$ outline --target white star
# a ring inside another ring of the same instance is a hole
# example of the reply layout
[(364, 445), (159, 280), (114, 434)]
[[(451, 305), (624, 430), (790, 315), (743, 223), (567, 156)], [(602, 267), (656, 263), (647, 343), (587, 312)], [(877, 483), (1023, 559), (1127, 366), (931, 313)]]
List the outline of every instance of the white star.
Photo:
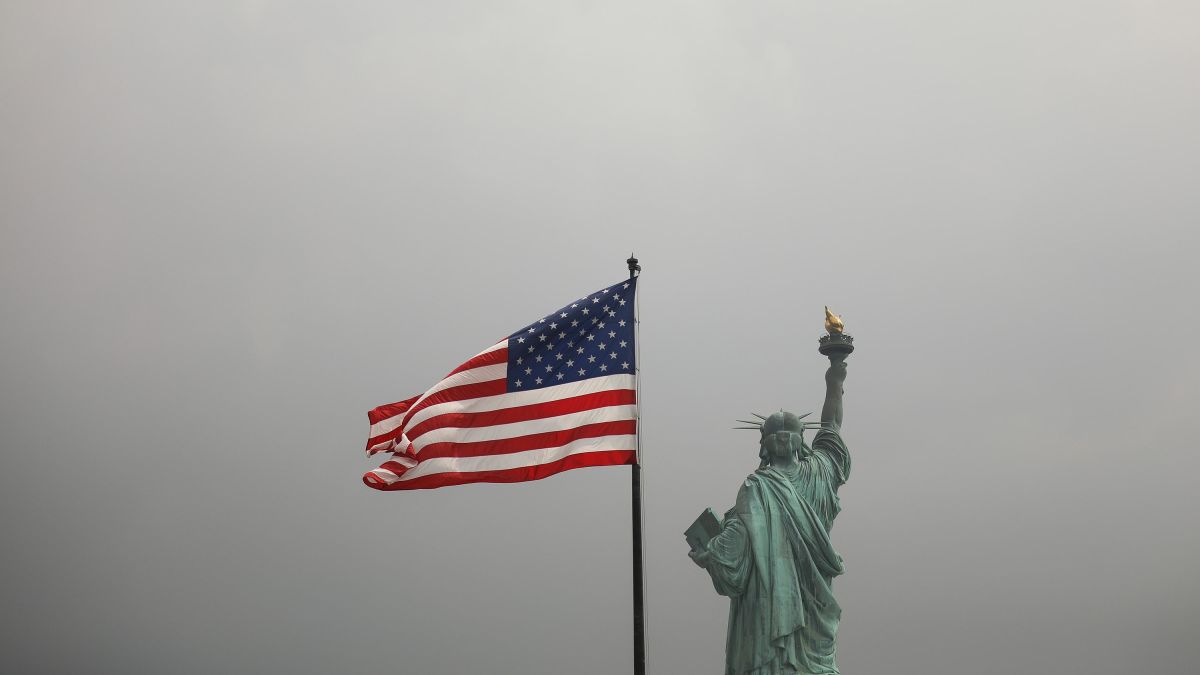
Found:
[(551, 365), (547, 365), (546, 368), (546, 372), (553, 372), (553, 366)]
[(566, 335), (566, 333), (564, 332), (559, 332), (558, 337), (559, 340), (563, 339)]
[(545, 319), (543, 318), (539, 320), (539, 323), (545, 323)]
[(617, 323), (620, 327), (624, 327), (626, 324), (627, 323), (623, 320), (621, 320)]
[(590, 313), (589, 312), (588, 308), (584, 308), (582, 311), (582, 314), (586, 315)]
[(620, 299), (620, 295), (618, 294), (614, 294), (613, 297), (614, 300), (618, 300)]
[(535, 379), (535, 384), (539, 385), (542, 384), (542, 378), (539, 377)]
[(587, 340), (591, 341), (594, 340), (594, 334), (591, 334), (587, 335)]
[(535, 350), (534, 346), (530, 346), (528, 349), (528, 352), (531, 353)]
[(606, 344), (602, 342), (602, 343), (599, 344), (599, 350), (604, 351), (602, 350), (606, 349)]
[(557, 324), (555, 323), (551, 323), (549, 326), (550, 329), (554, 329), (557, 328)]
[(578, 372), (580, 376), (586, 375), (585, 374), (585, 370), (580, 368)]
[(562, 318), (566, 318), (568, 316), (567, 313), (563, 312), (564, 313), (560, 313), (560, 317)]
[(518, 339), (518, 343), (524, 343), (525, 339), (524, 337), (519, 337)]
[(571, 324), (572, 327), (574, 327), (578, 326), (578, 320), (573, 320)]
[(624, 289), (627, 289), (629, 286), (628, 282), (622, 285), (623, 290)]
[(546, 339), (546, 335), (544, 334), (538, 336), (540, 341), (543, 341), (543, 343)]
[(573, 341), (567, 341), (568, 347), (574, 347), (574, 345)]
[(611, 290), (606, 288), (601, 292), (604, 294), (606, 294)]
[(568, 360), (567, 359), (566, 364), (569, 367), (573, 367), (574, 363), (574, 361), (572, 360)]
[(535, 358), (537, 362), (541, 362), (542, 361), (542, 357), (541, 355), (537, 355)]
[(599, 319), (598, 318), (594, 318), (593, 317), (592, 322), (593, 325), (598, 323), (599, 321)]
[(611, 359), (615, 359), (617, 357), (617, 353), (615, 352), (610, 352), (610, 357)]
[(529, 367), (528, 366), (525, 370), (525, 372), (528, 376), (529, 375), (532, 373), (532, 369)]
[(608, 313), (610, 317), (615, 317), (616, 312), (615, 311), (611, 311)]
[(579, 305), (574, 303), (569, 307), (573, 308), (577, 308), (578, 306)]
[(605, 372), (607, 369), (607, 365), (603, 364), (601, 364), (599, 368), (601, 372)]
[(605, 305), (602, 309), (602, 311), (607, 312), (611, 311), (610, 310), (610, 307), (607, 305)]
[(535, 332), (535, 328), (531, 327), (528, 330), (529, 333), (533, 333)]
[(553, 343), (547, 343), (544, 347), (548, 350), (552, 350), (554, 346)]
[(622, 340), (619, 345), (619, 346), (623, 348), (627, 346), (627, 342), (623, 340)]
[(557, 374), (556, 377), (558, 380), (562, 380), (564, 378), (564, 374), (560, 372), (560, 373)]
[(604, 322), (600, 322), (598, 325), (598, 328), (602, 328), (605, 326)]
[(615, 331), (610, 331), (609, 333), (609, 337), (614, 339), (616, 334)]
[(584, 352), (584, 348), (582, 347), (581, 347), (577, 349), (577, 353), (581, 354)]
[(517, 364), (519, 365), (523, 363), (523, 357), (518, 357), (516, 361)]
[(622, 306), (626, 304), (624, 300), (622, 300), (618, 303)]
[(518, 387), (522, 387), (522, 381), (520, 380), (516, 380), (515, 382), (515, 386)]
[(599, 303), (599, 301), (600, 301), (598, 297), (594, 298), (592, 298), (592, 302), (595, 303)]
[(558, 360), (562, 360), (563, 359), (563, 355), (562, 353), (558, 353), (557, 352), (556, 357)]
[(624, 369), (628, 369), (629, 367), (629, 366), (628, 362), (623, 362), (622, 364), (622, 368)]
[(594, 363), (596, 359), (594, 355), (588, 357), (588, 362), (590, 363)]

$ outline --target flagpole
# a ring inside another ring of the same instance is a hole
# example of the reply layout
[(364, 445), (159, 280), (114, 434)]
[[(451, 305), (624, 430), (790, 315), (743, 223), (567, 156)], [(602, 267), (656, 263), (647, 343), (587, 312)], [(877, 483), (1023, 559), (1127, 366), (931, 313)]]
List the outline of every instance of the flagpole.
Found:
[[(640, 380), (641, 359), (640, 354), (640, 321), (637, 311), (639, 293), (635, 293), (635, 351), (635, 374), (637, 391), (638, 417), (636, 430), (637, 444), (631, 475), (632, 511), (633, 605), (633, 641), (634, 675), (645, 675), (646, 654), (645, 633), (643, 547), (644, 543), (643, 528), (641, 468), (640, 462), (641, 440), (641, 403)], [(631, 252), (631, 257), (626, 260), (631, 280), (638, 275), (642, 269)]]

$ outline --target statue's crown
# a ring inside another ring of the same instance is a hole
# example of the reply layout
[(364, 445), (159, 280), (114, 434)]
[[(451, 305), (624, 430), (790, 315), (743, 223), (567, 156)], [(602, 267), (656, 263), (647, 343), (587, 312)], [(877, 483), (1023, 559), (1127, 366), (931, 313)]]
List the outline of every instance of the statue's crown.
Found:
[(821, 422), (803, 422), (804, 418), (812, 414), (808, 413), (799, 416), (786, 411), (781, 410), (769, 416), (763, 416), (756, 413), (751, 414), (759, 419), (757, 421), (739, 420), (738, 421), (752, 426), (734, 427), (740, 429), (759, 430), (763, 436), (776, 433), (780, 431), (789, 431), (801, 434), (805, 429), (821, 427)]
[(798, 416), (792, 413), (784, 411), (780, 411), (769, 416), (763, 423), (761, 428), (764, 435), (768, 435), (781, 431), (789, 431), (800, 433), (804, 431), (804, 424)]

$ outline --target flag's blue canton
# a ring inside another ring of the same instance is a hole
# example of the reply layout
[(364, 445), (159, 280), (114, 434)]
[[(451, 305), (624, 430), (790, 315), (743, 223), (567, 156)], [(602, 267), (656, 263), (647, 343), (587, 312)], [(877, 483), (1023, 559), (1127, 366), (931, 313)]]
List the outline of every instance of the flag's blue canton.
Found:
[(569, 383), (600, 376), (634, 373), (636, 368), (634, 342), (634, 295), (637, 278), (632, 278), (586, 296), (509, 335), (509, 350), (507, 388), (509, 392), (522, 391)]

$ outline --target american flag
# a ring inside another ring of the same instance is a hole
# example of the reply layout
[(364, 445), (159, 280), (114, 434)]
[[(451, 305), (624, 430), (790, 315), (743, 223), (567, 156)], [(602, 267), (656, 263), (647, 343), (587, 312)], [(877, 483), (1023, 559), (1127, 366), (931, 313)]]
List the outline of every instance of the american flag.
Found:
[(507, 483), (540, 479), (573, 468), (636, 463), (637, 423), (634, 298), (637, 278), (630, 278), (577, 300), (525, 326), (464, 362), (423, 394), (371, 410), (367, 456), (389, 451), (392, 457), (362, 477), (367, 486), (381, 490), (423, 489), (477, 482)]

